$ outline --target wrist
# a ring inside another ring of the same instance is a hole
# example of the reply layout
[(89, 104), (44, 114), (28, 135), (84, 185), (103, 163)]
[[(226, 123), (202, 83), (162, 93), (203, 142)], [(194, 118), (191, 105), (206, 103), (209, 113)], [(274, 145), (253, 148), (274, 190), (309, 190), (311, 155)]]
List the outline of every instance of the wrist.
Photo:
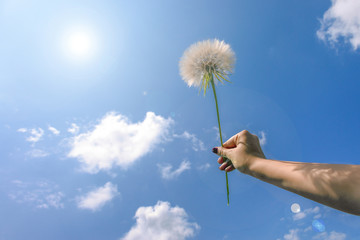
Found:
[(252, 174), (254, 171), (254, 166), (259, 162), (265, 159), (257, 156), (252, 156), (247, 159), (246, 164), (245, 164), (240, 168), (242, 169), (237, 169), (241, 172), (245, 174), (252, 175), (254, 174)]

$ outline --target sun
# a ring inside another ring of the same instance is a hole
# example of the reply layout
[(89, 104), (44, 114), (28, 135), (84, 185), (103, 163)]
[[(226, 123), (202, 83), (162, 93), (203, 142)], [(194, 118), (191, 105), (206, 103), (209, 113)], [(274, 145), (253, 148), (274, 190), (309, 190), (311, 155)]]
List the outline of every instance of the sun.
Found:
[(68, 48), (70, 52), (71, 53), (75, 56), (77, 56), (79, 57), (87, 55), (92, 51), (93, 45), (91, 37), (87, 33), (83, 32), (77, 32), (72, 34), (71, 34), (68, 39)]
[(92, 59), (95, 55), (97, 50), (97, 40), (96, 36), (93, 32), (88, 29), (72, 29), (68, 31), (65, 35), (63, 39), (63, 51), (68, 58), (74, 60), (79, 61), (83, 61)]

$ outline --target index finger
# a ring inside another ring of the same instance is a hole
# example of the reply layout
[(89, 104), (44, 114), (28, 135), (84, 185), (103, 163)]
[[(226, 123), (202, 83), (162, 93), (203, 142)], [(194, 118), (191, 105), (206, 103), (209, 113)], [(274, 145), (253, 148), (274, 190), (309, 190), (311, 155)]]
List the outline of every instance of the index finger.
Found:
[(236, 146), (236, 135), (233, 136), (224, 143), (223, 142), (223, 147), (228, 148), (235, 148)]

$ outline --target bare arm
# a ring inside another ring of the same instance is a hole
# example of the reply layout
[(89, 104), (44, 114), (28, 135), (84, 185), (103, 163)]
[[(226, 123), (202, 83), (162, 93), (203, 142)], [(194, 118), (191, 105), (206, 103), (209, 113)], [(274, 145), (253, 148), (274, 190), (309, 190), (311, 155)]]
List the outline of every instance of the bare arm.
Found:
[(228, 140), (223, 147), (215, 148), (212, 150), (219, 155), (229, 158), (233, 162), (224, 162), (224, 158), (220, 157), (218, 161), (221, 165), (219, 169), (229, 171), (237, 169), (241, 172), (257, 178), (263, 181), (267, 182), (315, 201), (328, 206), (351, 214), (360, 215), (360, 165), (330, 164), (293, 162), (273, 160), (266, 159), (261, 149), (257, 136), (251, 134), (247, 131), (242, 131)]

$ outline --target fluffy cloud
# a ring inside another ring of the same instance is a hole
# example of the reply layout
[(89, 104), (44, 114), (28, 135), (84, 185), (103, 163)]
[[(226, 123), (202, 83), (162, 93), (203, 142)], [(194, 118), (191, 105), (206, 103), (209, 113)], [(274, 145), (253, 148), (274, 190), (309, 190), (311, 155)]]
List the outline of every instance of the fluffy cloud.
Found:
[(293, 220), (295, 221), (300, 220), (304, 218), (310, 214), (315, 214), (319, 213), (320, 209), (317, 205), (316, 207), (312, 208), (306, 209), (305, 210), (300, 212), (293, 215)]
[(192, 134), (188, 133), (190, 132), (185, 131), (184, 133), (180, 135), (174, 134), (173, 136), (176, 138), (182, 138), (191, 141), (192, 145), (192, 149), (195, 151), (199, 151), (199, 150), (203, 151), (206, 150), (206, 149), (203, 142), (196, 137), (196, 135)]
[(50, 131), (55, 135), (59, 135), (60, 133), (60, 131), (55, 128), (51, 126), (49, 126), (48, 129)]
[(68, 132), (73, 134), (77, 134), (79, 131), (79, 126), (77, 124), (73, 123), (72, 123), (70, 128), (67, 129)]
[[(290, 228), (289, 233), (285, 234), (283, 237), (284, 240), (295, 240), (306, 239), (310, 239), (309, 234), (310, 228), (305, 229), (295, 228), (296, 229), (291, 229)], [(311, 239), (315, 240), (345, 240), (347, 235), (344, 233), (333, 231), (329, 232), (322, 232), (315, 235), (311, 238)]]
[(10, 193), (9, 196), (10, 198), (18, 203), (25, 203), (33, 205), (37, 208), (47, 209), (54, 208), (58, 209), (60, 208), (64, 208), (64, 205), (62, 201), (65, 195), (61, 191), (57, 191), (58, 186), (46, 181), (41, 181), (36, 183), (32, 183), (24, 182), (19, 180), (15, 180), (12, 182), (15, 186), (15, 190)]
[(103, 117), (100, 122), (96, 125), (92, 131), (80, 134), (74, 137), (71, 142), (71, 150), (67, 156), (77, 158), (82, 164), (83, 170), (92, 173), (96, 173), (102, 170), (109, 170), (115, 165), (125, 169), (134, 163), (138, 159), (152, 151), (155, 145), (166, 139), (169, 128), (173, 122), (172, 118), (166, 119), (151, 112), (147, 112), (145, 119), (141, 122), (131, 123), (125, 116), (111, 112)]
[(299, 229), (291, 229), (288, 231), (290, 232), (284, 235), (284, 240), (298, 240), (300, 239), (298, 235)]
[(78, 200), (78, 207), (82, 209), (88, 209), (94, 211), (96, 211), (102, 208), (105, 204), (109, 202), (115, 197), (120, 194), (119, 193), (117, 189), (117, 186), (112, 184), (111, 182), (107, 182), (103, 187), (100, 187), (94, 190), (89, 192), (84, 196), (80, 197)]
[(34, 142), (34, 143), (39, 141), (43, 135), (44, 133), (43, 129), (41, 128), (36, 129), (34, 128), (35, 129), (30, 129), (29, 131), (31, 135), (26, 139), (26, 140), (30, 142)]
[(16, 131), (23, 133), (27, 132), (27, 129), (25, 128), (20, 128)]
[(346, 239), (346, 235), (345, 233), (341, 233), (333, 231), (332, 231), (329, 233), (326, 232), (320, 233), (312, 238), (315, 240), (344, 240)]
[(184, 240), (188, 238), (193, 237), (200, 228), (197, 223), (192, 223), (188, 221), (188, 217), (186, 211), (182, 208), (175, 206), (176, 207), (171, 207), (169, 202), (163, 202), (159, 201), (155, 206), (143, 207), (138, 208), (135, 215), (136, 223), (130, 230), (121, 240), (140, 240), (145, 238), (149, 240)]
[(25, 129), (27, 128), (21, 128), (17, 130), (18, 132), (27, 133), (25, 132), (30, 133), (30, 136), (27, 137), (26, 140), (27, 141), (35, 143), (39, 141), (43, 135), (44, 134), (44, 130), (41, 128)]
[(61, 192), (56, 192), (54, 193), (53, 193), (46, 195), (43, 203), (42, 203), (37, 206), (39, 208), (43, 208), (47, 209), (51, 207), (56, 208), (64, 208), (64, 204), (61, 202), (64, 196), (65, 195)]
[(177, 177), (182, 173), (187, 170), (189, 170), (191, 165), (189, 161), (185, 160), (183, 160), (178, 169), (172, 171), (172, 165), (166, 164), (168, 165), (163, 166), (159, 164), (158, 166), (160, 170), (162, 177), (162, 178), (167, 179), (172, 179)]
[(351, 44), (354, 50), (358, 49), (360, 45), (360, 1), (356, 0), (332, 0), (332, 4), (330, 8), (326, 11), (321, 21), (321, 28), (317, 31), (317, 35), (321, 40), (328, 41), (333, 45), (338, 42), (339, 39), (343, 39)]

